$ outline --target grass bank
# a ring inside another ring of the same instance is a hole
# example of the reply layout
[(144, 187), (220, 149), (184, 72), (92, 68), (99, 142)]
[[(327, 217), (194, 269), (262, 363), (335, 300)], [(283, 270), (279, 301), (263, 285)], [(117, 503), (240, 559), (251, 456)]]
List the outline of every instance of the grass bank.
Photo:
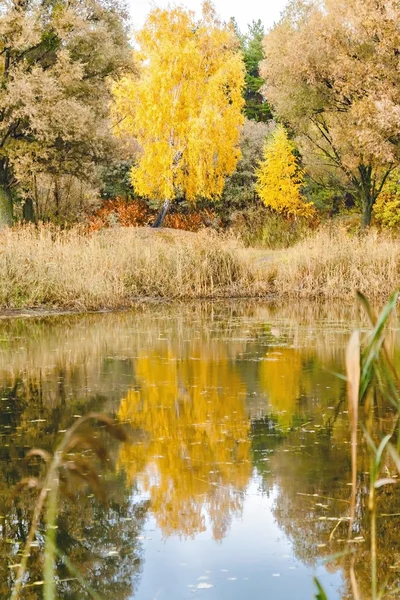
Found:
[(192, 233), (167, 230), (156, 231), (149, 228), (120, 228), (105, 230), (89, 234), (78, 228), (64, 231), (51, 227), (43, 226), (39, 228), (25, 227), (2, 231), (0, 242), (0, 310), (31, 307), (57, 307), (61, 309), (92, 310), (130, 306), (140, 298), (181, 299), (256, 296), (265, 294), (268, 288), (260, 274), (262, 270), (235, 240), (224, 239), (211, 232)]
[(354, 301), (355, 289), (360, 291), (374, 301), (386, 300), (393, 290), (400, 287), (400, 240), (386, 234), (380, 234), (372, 230), (364, 235), (352, 236), (338, 228), (320, 230), (313, 235), (287, 250), (275, 253), (269, 269), (269, 278), (273, 280), (272, 292), (281, 297), (333, 300)]
[(2, 231), (0, 242), (0, 311), (40, 307), (51, 309), (84, 311), (128, 307), (145, 298), (176, 299), (266, 297), (352, 301), (356, 288), (375, 300), (385, 299), (393, 289), (400, 287), (400, 241), (371, 232), (357, 238), (339, 230), (323, 229), (288, 250), (270, 251), (244, 248), (238, 241), (206, 231), (194, 233), (171, 230), (156, 231), (149, 228), (120, 228), (104, 230), (89, 234), (78, 228), (66, 231), (44, 226), (39, 228), (25, 227)]

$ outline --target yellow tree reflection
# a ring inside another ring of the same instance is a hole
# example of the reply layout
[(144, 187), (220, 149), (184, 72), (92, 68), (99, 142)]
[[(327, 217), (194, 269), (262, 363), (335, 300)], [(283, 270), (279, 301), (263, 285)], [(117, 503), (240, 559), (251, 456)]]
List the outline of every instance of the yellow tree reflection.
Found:
[(205, 530), (207, 521), (211, 523), (214, 539), (222, 539), (233, 515), (241, 512), (243, 495), (251, 474), (249, 430), (249, 421), (245, 412), (245, 386), (227, 358), (214, 351), (213, 356), (207, 356), (206, 346), (199, 345), (190, 357), (178, 358), (166, 349), (140, 355), (135, 362), (138, 389), (129, 391), (126, 397), (122, 399), (118, 415), (121, 421), (128, 422), (148, 433), (149, 443), (127, 446), (121, 449), (119, 462), (131, 479), (137, 477), (144, 490), (150, 494), (152, 509), (165, 536), (177, 532), (188, 537)]
[(296, 412), (296, 406), (299, 398), (301, 377), (302, 359), (299, 349), (288, 347), (281, 347), (269, 351), (264, 360), (260, 363), (259, 384), (261, 390), (265, 392), (268, 398), (270, 407), (277, 418), (280, 425), (287, 427), (292, 424), (293, 416)]

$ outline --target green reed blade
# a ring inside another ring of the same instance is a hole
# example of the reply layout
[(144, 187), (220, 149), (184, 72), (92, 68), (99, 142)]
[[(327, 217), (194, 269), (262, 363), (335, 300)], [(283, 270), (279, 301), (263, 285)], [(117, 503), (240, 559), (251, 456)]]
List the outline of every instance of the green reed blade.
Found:
[(328, 598), (322, 586), (317, 577), (314, 577), (314, 582), (318, 590), (315, 596), (315, 600), (328, 600)]

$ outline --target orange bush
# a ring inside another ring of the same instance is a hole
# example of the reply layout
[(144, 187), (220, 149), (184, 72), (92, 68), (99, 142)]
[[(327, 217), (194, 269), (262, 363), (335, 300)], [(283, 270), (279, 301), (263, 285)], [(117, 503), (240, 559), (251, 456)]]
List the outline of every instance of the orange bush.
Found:
[(94, 231), (111, 226), (118, 223), (123, 226), (146, 226), (153, 219), (153, 215), (144, 201), (138, 200), (128, 202), (118, 197), (117, 199), (104, 201), (101, 207), (89, 220), (89, 230)]
[(215, 218), (214, 212), (204, 210), (200, 212), (180, 213), (168, 213), (164, 223), (166, 227), (191, 231), (196, 232), (210, 224)]
[[(89, 220), (88, 225), (89, 231), (95, 231), (118, 224), (124, 226), (134, 226), (141, 227), (149, 225), (154, 221), (157, 211), (150, 209), (146, 203), (142, 200), (137, 199), (132, 201), (127, 201), (118, 197), (117, 199), (104, 201), (101, 207)], [(185, 213), (171, 212), (165, 217), (164, 226), (172, 228), (186, 230), (195, 232), (209, 225), (215, 218), (215, 214), (207, 210), (201, 211), (192, 211)]]

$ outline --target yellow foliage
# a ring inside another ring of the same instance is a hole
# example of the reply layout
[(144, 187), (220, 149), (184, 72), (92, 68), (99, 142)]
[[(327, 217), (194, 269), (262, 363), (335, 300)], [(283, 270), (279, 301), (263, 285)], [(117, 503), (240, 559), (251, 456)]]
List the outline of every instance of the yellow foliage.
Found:
[(293, 417), (296, 413), (296, 408), (300, 393), (301, 370), (302, 364), (301, 355), (298, 349), (282, 347), (273, 351), (269, 351), (266, 359), (260, 363), (260, 373), (259, 377), (260, 389), (266, 393), (269, 401), (269, 405), (272, 410), (273, 414), (277, 416), (279, 424), (285, 427), (291, 426), (293, 421)]
[(156, 9), (151, 12), (143, 28), (135, 38), (141, 50), (135, 52), (134, 60), (140, 65), (139, 77), (127, 76), (114, 85), (114, 111), (117, 133), (134, 135), (141, 147), (142, 153), (138, 163), (132, 170), (132, 183), (138, 194), (155, 199), (174, 199), (178, 193), (191, 200), (201, 197), (211, 199), (221, 196), (226, 176), (232, 174), (240, 157), (239, 132), (244, 119), (241, 113), (243, 105), (242, 90), (244, 83), (244, 70), (242, 57), (238, 51), (236, 38), (232, 30), (218, 21), (211, 5), (205, 2), (201, 21), (197, 22), (192, 12), (179, 7), (167, 10)]
[(289, 4), (280, 21), (268, 34), (264, 41), (264, 60), (259, 67), (265, 82), (263, 90), (266, 99), (274, 108), (275, 114), (292, 128), (297, 134), (304, 162), (315, 178), (349, 188), (362, 209), (362, 226), (369, 226), (372, 206), (391, 169), (400, 162), (398, 107), (400, 103), (400, 74), (398, 56), (393, 50), (399, 46), (400, 3), (396, 0), (298, 0)]
[(397, 171), (395, 174), (385, 187), (383, 192), (378, 197), (373, 209), (375, 220), (384, 227), (393, 228), (400, 226), (400, 197), (399, 174)]
[(283, 126), (278, 125), (271, 137), (266, 141), (264, 149), (264, 158), (256, 172), (257, 178), (256, 190), (264, 204), (278, 212), (290, 216), (314, 217), (315, 211), (312, 204), (304, 202), (301, 195), (301, 188), (303, 184), (303, 173), (299, 167), (294, 152), (295, 146), (289, 139)]
[(122, 399), (118, 415), (119, 419), (143, 430), (149, 437), (148, 443), (125, 446), (120, 450), (119, 465), (126, 470), (131, 479), (138, 476), (143, 488), (150, 496), (153, 511), (159, 526), (165, 535), (176, 533), (191, 536), (205, 529), (205, 513), (211, 521), (214, 539), (221, 539), (226, 532), (232, 515), (241, 511), (242, 495), (251, 475), (249, 428), (250, 424), (245, 409), (245, 386), (224, 353), (209, 356), (207, 348), (198, 345), (189, 355), (179, 359), (166, 349), (141, 354), (136, 360), (134, 367), (140, 389), (131, 391)]

